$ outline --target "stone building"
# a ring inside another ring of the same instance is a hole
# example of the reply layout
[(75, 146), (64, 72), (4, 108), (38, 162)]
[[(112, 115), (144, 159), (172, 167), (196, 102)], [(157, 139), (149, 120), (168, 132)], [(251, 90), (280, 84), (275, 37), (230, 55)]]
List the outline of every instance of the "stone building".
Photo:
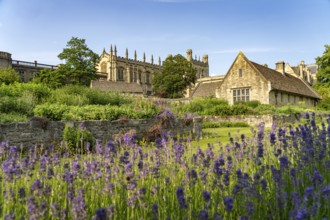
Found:
[[(109, 54), (104, 50), (100, 57), (99, 63), (97, 65), (97, 73), (101, 80), (92, 81), (91, 86), (93, 88), (98, 88), (104, 90), (138, 94), (152, 94), (152, 80), (155, 73), (161, 70), (162, 64), (160, 56), (156, 64), (152, 55), (149, 63), (144, 52), (142, 61), (138, 60), (136, 51), (134, 51), (134, 59), (129, 58), (128, 49), (126, 49), (125, 57), (118, 56), (116, 45), (113, 50), (111, 45)], [(192, 58), (193, 54), (190, 48), (187, 52), (187, 59), (197, 71), (196, 76), (198, 78), (207, 77), (209, 73), (208, 56), (204, 55), (202, 61)]]
[(316, 81), (316, 73), (318, 69), (318, 67), (316, 64), (312, 64), (306, 65), (304, 61), (301, 61), (299, 65), (295, 66), (291, 66), (287, 63), (285, 66), (285, 72), (298, 77), (310, 85), (313, 85)]
[(12, 60), (11, 54), (7, 52), (4, 52), (0, 51), (0, 69), (11, 67), (17, 72), (18, 72), (23, 82), (27, 82), (31, 80), (35, 75), (35, 74), (41, 70), (46, 68), (49, 69), (55, 69), (58, 67), (54, 65), (42, 64), (41, 64), (36, 61), (32, 62), (22, 61), (16, 60)]
[(216, 89), (216, 97), (228, 100), (229, 103), (232, 104), (238, 101), (244, 101), (257, 100), (264, 104), (271, 104), (275, 106), (280, 106), (288, 104), (296, 105), (301, 104), (308, 106), (315, 106), (316, 104), (321, 98), (311, 87), (309, 83), (305, 82), (302, 78), (285, 72), (285, 62), (280, 62), (276, 63), (276, 70), (271, 69), (266, 65), (261, 65), (251, 61), (241, 52), (240, 52), (236, 58), (225, 76), (221, 85)]
[(223, 80), (224, 76), (208, 76), (210, 77), (206, 77), (198, 79), (193, 87), (189, 88), (186, 94), (186, 97), (198, 98), (209, 97), (215, 97), (216, 91), (216, 90), (221, 84)]

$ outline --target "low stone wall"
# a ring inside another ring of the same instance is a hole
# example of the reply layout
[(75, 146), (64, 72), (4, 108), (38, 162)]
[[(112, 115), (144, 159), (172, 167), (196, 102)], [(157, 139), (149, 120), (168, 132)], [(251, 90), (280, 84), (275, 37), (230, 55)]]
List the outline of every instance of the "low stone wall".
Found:
[(273, 116), (271, 115), (250, 116), (252, 115), (245, 116), (241, 115), (239, 116), (203, 116), (203, 121), (208, 122), (244, 122), (252, 126), (255, 126), (261, 123), (265, 123), (266, 128), (267, 127), (271, 127), (273, 122)]
[[(289, 115), (251, 115), (229, 116), (203, 116), (203, 121), (208, 122), (245, 122), (251, 126), (256, 126), (260, 124), (260, 123), (264, 123), (266, 128), (267, 127), (272, 127), (273, 124), (279, 125), (283, 125), (285, 123), (294, 123), (299, 122), (303, 115), (299, 114), (293, 114)], [(327, 115), (323, 114), (325, 115), (316, 115), (316, 118), (321, 117), (327, 117)]]
[[(63, 132), (66, 125), (71, 127), (78, 128), (83, 123), (87, 130), (90, 131), (94, 138), (104, 141), (113, 140), (114, 136), (118, 134), (123, 134), (131, 130), (134, 130), (138, 138), (142, 138), (146, 136), (150, 129), (159, 125), (159, 121), (152, 119), (142, 119), (140, 120), (127, 120), (105, 121), (92, 121), (74, 122), (52, 121), (47, 122), (43, 121), (35, 121), (16, 123), (0, 124), (0, 141), (9, 141), (9, 145), (18, 145), (31, 146), (37, 144), (58, 144), (63, 141)], [(163, 127), (163, 131), (171, 130), (172, 135), (190, 133), (197, 136), (201, 134), (201, 128), (202, 118), (195, 118), (189, 124), (181, 120), (177, 120), (167, 127)]]

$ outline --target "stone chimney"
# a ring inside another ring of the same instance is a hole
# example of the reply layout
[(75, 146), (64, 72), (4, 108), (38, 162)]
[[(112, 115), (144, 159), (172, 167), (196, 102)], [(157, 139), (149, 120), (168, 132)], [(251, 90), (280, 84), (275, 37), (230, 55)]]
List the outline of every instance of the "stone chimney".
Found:
[(280, 61), (276, 63), (276, 71), (277, 71), (283, 74), (284, 76), (285, 72), (285, 62), (284, 61)]
[(299, 69), (299, 77), (302, 79), (304, 79), (304, 71), (305, 67), (305, 63), (303, 60), (300, 62)]
[(187, 55), (187, 61), (190, 62), (192, 61), (192, 49), (188, 49), (186, 53)]

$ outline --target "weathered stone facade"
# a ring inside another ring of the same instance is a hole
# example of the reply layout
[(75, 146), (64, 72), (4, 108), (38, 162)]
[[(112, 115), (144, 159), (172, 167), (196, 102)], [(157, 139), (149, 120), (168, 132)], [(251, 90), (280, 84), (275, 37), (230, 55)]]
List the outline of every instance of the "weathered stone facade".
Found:
[(247, 101), (256, 100), (263, 104), (271, 104), (275, 106), (280, 106), (290, 104), (296, 105), (299, 104), (309, 106), (315, 106), (318, 100), (321, 98), (308, 84), (298, 77), (285, 73), (285, 62), (278, 62), (276, 65), (276, 70), (271, 69), (267, 66), (258, 64), (248, 60), (242, 52), (240, 52), (233, 63), (223, 80), (222, 84), (216, 89), (216, 97), (227, 100), (231, 104), (238, 101)]
[(54, 65), (42, 64), (41, 64), (36, 61), (32, 62), (22, 61), (16, 60), (12, 60), (11, 55), (10, 53), (0, 51), (0, 69), (11, 67), (17, 72), (18, 72), (23, 82), (27, 82), (31, 80), (35, 75), (35, 74), (41, 70), (46, 68), (49, 69), (55, 69), (58, 67)]
[[(159, 56), (158, 64), (154, 64), (154, 59), (152, 54), (150, 62), (146, 62), (146, 56), (144, 53), (142, 61), (137, 60), (137, 54), (135, 50), (134, 54), (134, 58), (130, 60), (128, 53), (128, 49), (126, 49), (126, 53), (125, 57), (121, 57), (117, 55), (117, 50), (116, 45), (113, 50), (111, 45), (110, 53), (108, 53), (104, 50), (100, 57), (99, 63), (97, 65), (97, 73), (100, 77), (100, 80), (112, 82), (108, 88), (110, 91), (114, 82), (120, 82), (116, 88), (116, 92), (121, 87), (124, 92), (129, 92), (129, 87), (135, 87), (130, 85), (137, 84), (141, 86), (141, 91), (146, 94), (150, 94), (152, 91), (152, 86), (151, 84), (155, 73), (159, 71), (162, 67), (162, 62)], [(202, 61), (192, 58), (192, 50), (188, 49), (187, 52), (187, 59), (197, 71), (196, 75), (198, 79), (199, 78), (208, 76), (209, 72), (208, 60), (208, 56), (204, 55)], [(97, 88), (98, 84), (94, 82), (92, 86), (93, 88)], [(135, 90), (131, 93), (136, 93), (136, 88)], [(101, 85), (105, 88), (104, 84)]]
[[(0, 141), (9, 141), (9, 145), (18, 145), (31, 146), (37, 144), (60, 144), (63, 140), (63, 131), (66, 125), (71, 127), (78, 128), (82, 122), (74, 122), (50, 121), (45, 123), (41, 121), (31, 121), (29, 122), (0, 124)], [(99, 139), (102, 141), (106, 141), (113, 140), (115, 135), (124, 133), (133, 130), (136, 132), (137, 138), (143, 138), (149, 131), (149, 129), (158, 124), (158, 121), (154, 119), (141, 119), (139, 120), (133, 120), (99, 121), (84, 121), (84, 125), (88, 131), (92, 134), (95, 139)], [(197, 136), (201, 135), (202, 125), (201, 127), (202, 119), (200, 118), (195, 118), (189, 124), (179, 119), (174, 122), (169, 128), (163, 128), (164, 130), (169, 129), (173, 135), (190, 133)]]

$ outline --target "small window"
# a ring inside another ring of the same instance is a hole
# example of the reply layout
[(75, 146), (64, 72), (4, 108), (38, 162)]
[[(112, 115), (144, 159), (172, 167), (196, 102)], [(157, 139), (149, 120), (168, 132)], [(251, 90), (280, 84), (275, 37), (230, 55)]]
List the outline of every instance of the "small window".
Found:
[(242, 69), (239, 69), (239, 77), (242, 77), (243, 71)]

